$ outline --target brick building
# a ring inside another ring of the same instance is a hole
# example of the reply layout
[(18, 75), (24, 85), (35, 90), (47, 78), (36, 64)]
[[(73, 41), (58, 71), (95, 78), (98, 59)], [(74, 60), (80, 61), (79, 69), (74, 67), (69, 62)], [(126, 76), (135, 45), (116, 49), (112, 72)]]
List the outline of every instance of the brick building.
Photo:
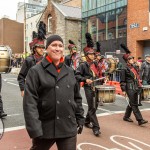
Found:
[(150, 54), (150, 0), (139, 0), (138, 2), (135, 0), (128, 0), (127, 11), (127, 23), (128, 21), (127, 28), (127, 44), (129, 48), (132, 52), (136, 58), (140, 56), (145, 56), (145, 54)]
[(23, 23), (19, 23), (13, 20), (11, 20), (7, 18), (4, 18), (0, 19), (0, 45), (6, 45), (10, 46), (10, 49), (11, 47), (13, 53), (23, 53), (24, 45), (24, 27)]
[(150, 0), (139, 0), (137, 3), (137, 0), (110, 0), (112, 1), (106, 0), (82, 0), (82, 21), (83, 19), (82, 28), (82, 46), (84, 46), (86, 42), (85, 41), (85, 33), (89, 31), (92, 35), (94, 42), (98, 41), (101, 43), (102, 53), (104, 55), (109, 52), (118, 57), (123, 61), (122, 59), (122, 55), (121, 54), (119, 55), (115, 54), (116, 50), (120, 49), (123, 54), (124, 52), (125, 51), (121, 49), (120, 44), (122, 43), (126, 44), (136, 59), (140, 56), (144, 57), (147, 53), (150, 53)]
[[(58, 1), (60, 0), (55, 1), (49, 0), (48, 3), (48, 4), (43, 13), (39, 21), (43, 21), (46, 25), (47, 31), (47, 37), (53, 34), (58, 34), (63, 38), (66, 50), (65, 53), (66, 54), (69, 52), (67, 46), (68, 48), (68, 40), (70, 39), (74, 41), (77, 46), (79, 51), (80, 51), (81, 47), (81, 8), (77, 7), (76, 6), (74, 2), (74, 4), (70, 1), (67, 2), (63, 1)], [(81, 0), (79, 0), (80, 2), (81, 5)], [(72, 1), (76, 2), (73, 0), (72, 0)], [(70, 2), (70, 6), (69, 3), (69, 2)], [(79, 4), (78, 2), (77, 5)], [(73, 5), (75, 6), (72, 6)]]

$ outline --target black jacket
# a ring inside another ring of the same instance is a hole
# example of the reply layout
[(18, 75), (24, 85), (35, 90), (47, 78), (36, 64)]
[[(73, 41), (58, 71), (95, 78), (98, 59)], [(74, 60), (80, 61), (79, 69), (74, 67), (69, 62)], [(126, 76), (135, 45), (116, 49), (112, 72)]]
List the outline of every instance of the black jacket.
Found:
[(139, 84), (138, 86), (138, 81), (139, 80), (135, 79), (135, 77), (133, 73), (127, 65), (125, 68), (121, 70), (120, 79), (121, 77), (120, 82), (120, 84), (122, 91), (126, 91), (126, 92), (131, 90), (135, 92), (139, 91), (138, 90)]
[(27, 76), (25, 89), (25, 93), (23, 101), (24, 114), (25, 118), (26, 126), (28, 132), (31, 138), (39, 137), (40, 136), (43, 138), (57, 138), (72, 137), (77, 134), (77, 125), (84, 125), (84, 119), (83, 115), (84, 111), (82, 105), (82, 99), (80, 94), (79, 87), (77, 83), (74, 75), (74, 71), (69, 67), (64, 64), (61, 69), (60, 73), (58, 74), (53, 64), (51, 64), (44, 58), (40, 64), (38, 64), (30, 69)]
[(141, 79), (147, 81), (149, 81), (150, 83), (150, 63), (149, 63), (145, 61), (145, 62), (142, 63), (140, 72), (141, 72), (140, 76), (141, 74)]
[(88, 63), (87, 62), (83, 62), (83, 64), (82, 62), (76, 70), (75, 75), (78, 82), (86, 82), (86, 79), (92, 79), (93, 77), (93, 75), (90, 69), (90, 67)]
[(18, 78), (17, 78), (19, 85), (21, 91), (24, 91), (25, 81), (27, 74), (29, 70), (32, 66), (36, 65), (36, 61), (34, 57), (35, 56), (28, 56), (25, 60), (18, 75)]
[(65, 64), (70, 67), (72, 62), (71, 55), (70, 53), (69, 55), (65, 56)]

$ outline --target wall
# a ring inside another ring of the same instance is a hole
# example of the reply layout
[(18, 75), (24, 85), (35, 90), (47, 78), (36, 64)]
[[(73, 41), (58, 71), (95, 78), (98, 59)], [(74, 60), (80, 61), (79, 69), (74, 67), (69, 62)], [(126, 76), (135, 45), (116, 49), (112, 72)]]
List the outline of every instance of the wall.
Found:
[[(149, 40), (150, 38), (150, 34), (149, 17), (149, 1), (147, 0), (139, 0), (137, 3), (137, 0), (128, 0), (127, 15), (127, 23), (128, 21), (127, 30), (127, 44), (129, 48), (132, 52), (132, 53), (135, 57), (136, 58), (140, 56), (143, 56), (143, 41), (145, 40)], [(134, 23), (136, 23), (140, 26), (136, 28), (136, 27), (131, 29), (130, 26)], [(147, 31), (143, 31), (143, 27), (147, 27), (148, 29)]]
[(28, 52), (30, 52), (30, 49), (29, 44), (32, 40), (32, 33), (34, 30), (37, 34), (37, 23), (42, 14), (41, 12), (40, 14), (38, 14), (34, 16), (27, 19), (26, 20), (26, 34), (27, 40), (26, 47)]
[(24, 41), (24, 31), (23, 24), (21, 23), (16, 22), (16, 21), (5, 18), (2, 18), (0, 21), (1, 22), (3, 22), (3, 27), (1, 23), (0, 25), (0, 33), (3, 32), (3, 36), (0, 36), (0, 38), (3, 38), (1, 39), (0, 40), (1, 41), (2, 41), (0, 44), (7, 45), (9, 45), (13, 52), (14, 53), (22, 53), (24, 48), (23, 39)]

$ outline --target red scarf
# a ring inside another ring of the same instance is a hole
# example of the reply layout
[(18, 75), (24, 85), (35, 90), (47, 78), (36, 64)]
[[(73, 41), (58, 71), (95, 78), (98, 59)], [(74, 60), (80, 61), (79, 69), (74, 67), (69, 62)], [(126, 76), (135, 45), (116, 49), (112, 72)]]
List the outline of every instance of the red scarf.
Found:
[(36, 61), (36, 64), (40, 63), (43, 58), (43, 56), (41, 56), (36, 53), (35, 52), (34, 57)]
[[(58, 73), (60, 73), (61, 68), (64, 62), (64, 58), (62, 56), (60, 59), (59, 65), (56, 66), (55, 64), (55, 66)], [(53, 63), (52, 59), (47, 55), (46, 58), (48, 61), (48, 62)]]
[(94, 76), (98, 77), (98, 69), (94, 62), (90, 60), (87, 59), (87, 63), (89, 64), (90, 68), (91, 72), (92, 70), (93, 76), (94, 78)]

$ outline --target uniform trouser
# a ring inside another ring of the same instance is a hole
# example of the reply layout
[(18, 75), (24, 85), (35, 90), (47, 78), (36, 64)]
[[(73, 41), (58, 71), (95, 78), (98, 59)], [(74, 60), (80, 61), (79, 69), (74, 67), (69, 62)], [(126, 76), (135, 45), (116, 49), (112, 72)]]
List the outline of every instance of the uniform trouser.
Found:
[(128, 118), (132, 115), (131, 114), (133, 110), (133, 113), (137, 121), (139, 121), (143, 119), (142, 115), (138, 107), (138, 93), (131, 90), (129, 91), (127, 91), (127, 93), (129, 100), (129, 104), (126, 109), (125, 116), (127, 118)]
[(101, 129), (100, 128), (96, 114), (96, 110), (98, 106), (97, 104), (96, 108), (93, 103), (94, 93), (90, 86), (87, 87), (86, 85), (84, 88), (85, 92), (86, 100), (87, 98), (88, 107), (88, 111), (86, 116), (85, 123), (87, 123), (87, 124), (91, 122), (93, 125), (93, 131), (97, 130)]
[(76, 150), (76, 143), (77, 139), (75, 135), (74, 137), (65, 138), (53, 139), (44, 139), (36, 138), (32, 140), (32, 146), (30, 150), (48, 150), (52, 147), (54, 143), (56, 143), (58, 150)]
[(3, 105), (1, 93), (2, 83), (1, 73), (0, 75), (0, 113), (3, 112)]

